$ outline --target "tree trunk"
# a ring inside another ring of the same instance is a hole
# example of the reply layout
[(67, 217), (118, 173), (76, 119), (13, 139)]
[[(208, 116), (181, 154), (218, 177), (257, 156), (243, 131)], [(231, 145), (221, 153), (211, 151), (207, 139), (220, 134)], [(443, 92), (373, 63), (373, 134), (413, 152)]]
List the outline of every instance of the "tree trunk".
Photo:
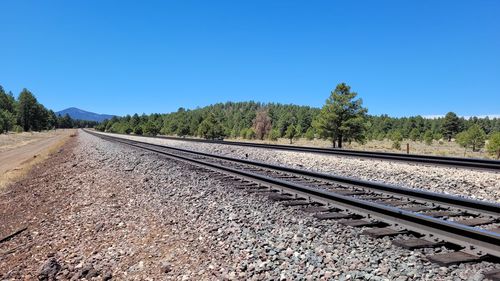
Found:
[(335, 148), (336, 148), (336, 143), (335, 138), (332, 138), (332, 147)]
[(500, 148), (497, 152), (497, 159), (500, 159)]
[(339, 136), (338, 141), (338, 148), (342, 148), (342, 136)]
[(290, 140), (290, 144), (292, 144), (292, 138), (288, 139)]

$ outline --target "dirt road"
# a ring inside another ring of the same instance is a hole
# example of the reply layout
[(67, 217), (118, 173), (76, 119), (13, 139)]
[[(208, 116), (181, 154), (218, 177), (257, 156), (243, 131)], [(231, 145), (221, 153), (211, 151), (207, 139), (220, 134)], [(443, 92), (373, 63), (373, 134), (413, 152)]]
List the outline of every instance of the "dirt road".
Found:
[(76, 132), (73, 130), (63, 130), (45, 138), (32, 141), (24, 145), (6, 150), (0, 152), (0, 187), (5, 186), (10, 181), (15, 178), (31, 166), (32, 162), (37, 162), (41, 160), (36, 158), (45, 158), (48, 153), (64, 140), (68, 138), (71, 134)]

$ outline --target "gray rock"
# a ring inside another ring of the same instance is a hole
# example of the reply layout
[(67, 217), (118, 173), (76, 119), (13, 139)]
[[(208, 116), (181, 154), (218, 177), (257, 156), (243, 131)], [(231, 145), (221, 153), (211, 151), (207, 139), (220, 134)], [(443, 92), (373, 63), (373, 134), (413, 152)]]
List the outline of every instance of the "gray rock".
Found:
[(55, 280), (55, 278), (57, 274), (61, 268), (61, 266), (55, 257), (51, 257), (44, 263), (40, 269), (40, 271), (38, 277), (39, 280)]

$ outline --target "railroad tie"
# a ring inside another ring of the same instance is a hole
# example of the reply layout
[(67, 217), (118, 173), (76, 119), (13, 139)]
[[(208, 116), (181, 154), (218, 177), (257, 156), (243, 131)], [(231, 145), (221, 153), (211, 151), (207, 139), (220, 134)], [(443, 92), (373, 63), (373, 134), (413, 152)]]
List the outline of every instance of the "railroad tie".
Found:
[(419, 238), (412, 238), (408, 239), (397, 239), (392, 241), (393, 244), (397, 246), (411, 250), (423, 248), (435, 248), (440, 247), (445, 245), (445, 243), (443, 242), (434, 242)]
[(310, 206), (312, 207), (307, 207), (300, 209), (303, 211), (308, 213), (312, 213), (327, 212), (332, 210), (332, 208), (321, 206)]
[(496, 221), (495, 219), (487, 218), (474, 218), (472, 219), (467, 219), (457, 220), (456, 222), (464, 225), (471, 226), (476, 226), (494, 223)]
[(386, 237), (386, 236), (390, 237), (402, 234), (405, 234), (409, 232), (402, 230), (396, 230), (389, 227), (385, 227), (383, 228), (373, 228), (365, 230), (361, 233), (364, 235), (367, 235), (375, 238), (379, 238)]
[(469, 262), (476, 262), (480, 261), (484, 258), (482, 257), (470, 254), (460, 251), (456, 251), (456, 252), (437, 254), (429, 256), (427, 256), (428, 260), (432, 262), (436, 263), (442, 266), (448, 266), (456, 264), (464, 263)]
[(500, 269), (495, 269), (497, 270), (492, 270), (484, 273), (485, 278), (495, 281), (500, 281)]
[(464, 214), (463, 212), (457, 211), (429, 211), (431, 212), (426, 212), (421, 214), (433, 217), (447, 217), (460, 216)]
[(320, 220), (328, 220), (345, 219), (352, 218), (356, 216), (352, 214), (347, 214), (335, 212), (330, 212), (326, 213), (317, 213), (312, 216)]
[(356, 227), (364, 227), (377, 226), (381, 224), (380, 222), (369, 221), (360, 219), (353, 219), (351, 220), (341, 220), (340, 223), (347, 226)]
[(291, 201), (287, 201), (283, 202), (283, 205), (287, 207), (302, 206), (317, 205), (317, 203), (315, 202), (310, 201), (306, 200), (293, 200)]

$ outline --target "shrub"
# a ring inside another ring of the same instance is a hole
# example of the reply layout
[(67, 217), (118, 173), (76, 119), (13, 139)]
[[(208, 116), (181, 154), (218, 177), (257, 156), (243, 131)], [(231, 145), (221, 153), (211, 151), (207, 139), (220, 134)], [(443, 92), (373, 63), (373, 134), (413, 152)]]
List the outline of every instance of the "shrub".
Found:
[(23, 128), (22, 127), (18, 125), (14, 125), (12, 130), (17, 133), (19, 133), (23, 132)]
[(305, 136), (307, 140), (313, 140), (315, 136), (314, 129), (311, 127), (306, 131)]
[(472, 151), (476, 151), (483, 147), (484, 147), (486, 136), (484, 132), (480, 126), (476, 124), (474, 124), (466, 131), (460, 133), (456, 135), (456, 140), (458, 144), (466, 149), (469, 147), (472, 148)]
[(138, 135), (142, 135), (143, 133), (142, 127), (140, 126), (138, 126), (134, 128), (134, 134)]
[(399, 150), (401, 149), (401, 142), (398, 140), (394, 140), (392, 144), (392, 148)]
[(500, 132), (494, 132), (496, 133), (492, 133), (488, 141), (487, 148), (488, 153), (492, 155), (496, 155), (496, 159), (500, 159)]
[(269, 139), (273, 141), (277, 141), (279, 137), (279, 131), (276, 129), (274, 129), (270, 131), (269, 135)]
[(431, 131), (426, 131), (424, 135), (424, 140), (426, 145), (432, 145), (433, 139), (433, 135)]

